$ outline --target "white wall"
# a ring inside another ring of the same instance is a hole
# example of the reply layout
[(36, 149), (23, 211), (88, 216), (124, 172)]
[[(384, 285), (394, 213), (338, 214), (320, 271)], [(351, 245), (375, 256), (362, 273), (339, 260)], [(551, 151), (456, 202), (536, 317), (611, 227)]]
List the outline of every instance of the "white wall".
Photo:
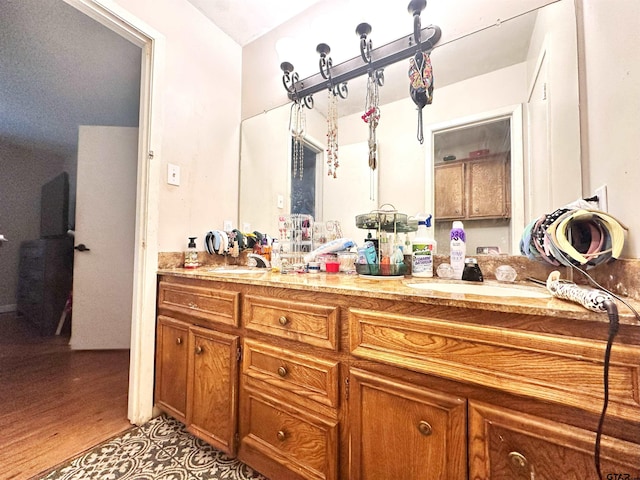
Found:
[(588, 195), (602, 185), (607, 185), (609, 211), (630, 229), (622, 256), (626, 258), (638, 258), (640, 254), (640, 216), (638, 212), (638, 188), (640, 184), (640, 151), (638, 137), (640, 129), (640, 35), (637, 28), (640, 17), (640, 3), (636, 0), (582, 0), (584, 31), (584, 65), (582, 114), (586, 120), (586, 128), (583, 132), (588, 150), (588, 156), (583, 167), (583, 194)]
[[(165, 37), (164, 90), (162, 105), (163, 116), (161, 157), (154, 160), (161, 162), (159, 201), (158, 251), (180, 251), (186, 249), (188, 236), (197, 236), (198, 249), (203, 250), (204, 233), (212, 228), (222, 228), (224, 219), (236, 222), (238, 215), (239, 140), (241, 97), (241, 48), (186, 0), (117, 0), (116, 3), (146, 23)], [(181, 170), (181, 185), (176, 187), (166, 184), (167, 163), (178, 165)]]
[(19, 262), (20, 241), (40, 238), (40, 194), (42, 185), (53, 178), (64, 170), (65, 158), (52, 153), (35, 149), (30, 149), (0, 142), (0, 203), (0, 233), (10, 240), (0, 245), (0, 312), (15, 310)]

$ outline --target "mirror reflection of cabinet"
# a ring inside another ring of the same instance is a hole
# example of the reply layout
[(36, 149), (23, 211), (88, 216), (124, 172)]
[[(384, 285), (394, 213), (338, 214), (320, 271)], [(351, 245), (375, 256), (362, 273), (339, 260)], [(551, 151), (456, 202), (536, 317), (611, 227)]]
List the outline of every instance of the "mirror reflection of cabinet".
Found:
[(510, 218), (510, 180), (509, 171), (510, 167), (509, 152), (487, 155), (480, 158), (470, 158), (443, 164), (435, 164), (435, 217), (441, 220), (455, 220), (505, 218)]

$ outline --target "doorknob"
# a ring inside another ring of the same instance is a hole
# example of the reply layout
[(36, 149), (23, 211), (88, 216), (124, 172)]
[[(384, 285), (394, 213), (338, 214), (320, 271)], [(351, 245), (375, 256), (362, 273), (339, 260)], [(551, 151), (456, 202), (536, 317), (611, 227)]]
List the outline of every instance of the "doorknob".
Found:
[(86, 251), (90, 251), (90, 250), (86, 245), (81, 243), (80, 245), (74, 246), (74, 249), (79, 251), (81, 252)]

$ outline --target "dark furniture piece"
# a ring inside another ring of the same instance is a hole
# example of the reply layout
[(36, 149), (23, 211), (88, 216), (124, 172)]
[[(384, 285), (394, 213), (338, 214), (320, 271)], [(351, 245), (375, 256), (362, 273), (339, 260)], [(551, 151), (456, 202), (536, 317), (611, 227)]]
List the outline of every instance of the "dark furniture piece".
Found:
[(72, 288), (73, 268), (73, 238), (69, 237), (40, 239), (22, 242), (20, 252), (19, 277), (17, 295), (17, 305), (18, 313), (25, 317), (44, 337), (55, 334), (57, 326)]

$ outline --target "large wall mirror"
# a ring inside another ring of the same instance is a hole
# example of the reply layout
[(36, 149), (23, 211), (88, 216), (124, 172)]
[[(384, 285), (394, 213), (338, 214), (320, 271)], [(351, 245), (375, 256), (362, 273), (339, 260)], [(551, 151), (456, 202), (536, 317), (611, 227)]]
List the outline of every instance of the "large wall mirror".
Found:
[[(339, 220), (344, 234), (359, 243), (367, 233), (355, 228), (355, 216), (372, 210), (383, 204), (391, 204), (403, 214), (435, 213), (435, 195), (438, 190), (436, 168), (444, 156), (438, 146), (440, 140), (457, 138), (448, 132), (492, 121), (507, 121), (509, 126), (509, 160), (506, 173), (509, 214), (498, 218), (464, 218), (472, 253), (479, 246), (498, 246), (501, 253), (518, 254), (517, 240), (529, 220), (578, 198), (581, 193), (576, 17), (573, 0), (560, 0), (500, 21), (478, 31), (457, 33), (455, 38), (444, 38), (431, 52), (435, 81), (434, 102), (423, 109), (424, 144), (417, 141), (417, 108), (409, 97), (408, 60), (385, 68), (385, 84), (380, 89), (381, 116), (377, 132), (379, 162), (376, 171), (369, 169), (367, 152), (368, 127), (361, 118), (365, 102), (366, 78), (349, 82), (349, 99), (338, 102), (340, 166), (335, 179), (325, 174), (316, 175), (316, 221)], [(242, 125), (239, 218), (239, 227), (276, 234), (278, 216), (291, 213), (292, 163), (290, 124), (291, 106), (287, 104), (244, 120)], [(325, 94), (315, 94), (315, 109), (306, 111), (305, 137), (313, 147), (324, 149), (327, 129)], [(435, 215), (439, 253), (446, 253), (447, 235), (453, 217), (439, 218)], [(460, 142), (456, 162), (466, 153), (490, 150), (484, 140), (473, 141), (471, 135), (466, 143)], [(494, 0), (479, 0), (474, 4), (480, 10)]]

